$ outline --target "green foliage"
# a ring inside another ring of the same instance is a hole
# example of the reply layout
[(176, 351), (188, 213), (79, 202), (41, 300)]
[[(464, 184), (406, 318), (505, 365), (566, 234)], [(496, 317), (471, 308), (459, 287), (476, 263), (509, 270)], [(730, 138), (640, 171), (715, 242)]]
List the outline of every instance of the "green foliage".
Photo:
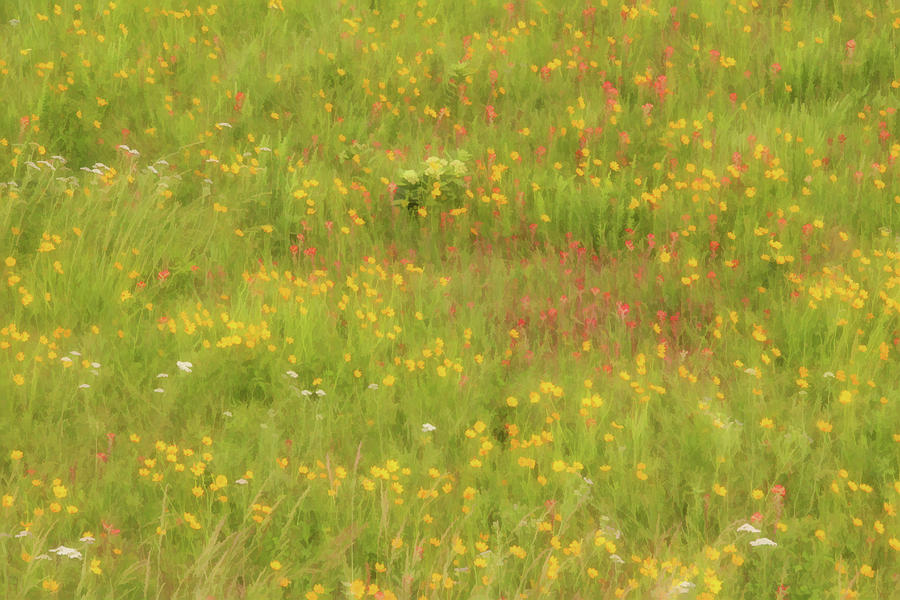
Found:
[(413, 212), (422, 207), (440, 202), (447, 206), (464, 202), (465, 182), (468, 171), (465, 163), (471, 157), (463, 150), (459, 150), (455, 158), (449, 159), (430, 156), (423, 161), (419, 169), (407, 169), (400, 172), (394, 205), (402, 206)]
[(0, 7), (0, 275), (0, 595), (4, 598), (462, 598), (895, 598), (898, 578), (900, 473), (898, 159), (896, 15), (886, 3), (722, 2), (373, 1), (172, 3), (7, 0)]

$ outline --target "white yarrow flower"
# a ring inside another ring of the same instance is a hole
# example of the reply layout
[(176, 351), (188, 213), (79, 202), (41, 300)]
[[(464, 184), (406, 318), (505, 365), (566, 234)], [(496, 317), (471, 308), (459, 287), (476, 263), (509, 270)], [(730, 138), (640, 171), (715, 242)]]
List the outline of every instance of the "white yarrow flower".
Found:
[(67, 557), (71, 559), (82, 559), (83, 557), (82, 553), (75, 549), (60, 545), (59, 547), (49, 550), (48, 552), (57, 554), (59, 556), (63, 556)]
[(176, 364), (179, 369), (183, 371), (188, 373), (192, 373), (193, 363), (186, 361), (177, 361)]
[(682, 581), (673, 588), (680, 594), (689, 593), (697, 585), (689, 581)]
[(761, 533), (759, 532), (762, 531), (758, 529), (748, 523), (746, 523), (737, 528), (738, 533), (739, 532)]
[(764, 538), (759, 538), (750, 542), (750, 545), (754, 547), (763, 546), (777, 546), (777, 543), (772, 540), (768, 538), (762, 537)]
[(287, 372), (286, 370), (286, 375), (294, 379), (297, 379), (299, 376), (296, 372), (292, 370), (288, 370)]
[(421, 429), (423, 433), (427, 433), (432, 432), (436, 430), (435, 426), (429, 423), (424, 423), (421, 428)]

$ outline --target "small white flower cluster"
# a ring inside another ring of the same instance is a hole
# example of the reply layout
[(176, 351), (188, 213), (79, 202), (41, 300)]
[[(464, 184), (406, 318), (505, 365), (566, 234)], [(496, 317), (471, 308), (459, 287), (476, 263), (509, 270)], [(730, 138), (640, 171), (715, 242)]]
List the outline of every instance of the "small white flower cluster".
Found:
[(49, 550), (49, 552), (72, 559), (77, 559), (79, 560), (83, 558), (82, 553), (75, 549), (61, 545), (56, 548)]
[[(750, 541), (749, 544), (751, 547), (768, 546), (777, 546), (778, 544), (774, 541), (766, 537), (762, 537)], [(756, 534), (761, 533), (761, 530), (748, 523), (745, 523), (737, 528), (737, 532), (744, 532)]]

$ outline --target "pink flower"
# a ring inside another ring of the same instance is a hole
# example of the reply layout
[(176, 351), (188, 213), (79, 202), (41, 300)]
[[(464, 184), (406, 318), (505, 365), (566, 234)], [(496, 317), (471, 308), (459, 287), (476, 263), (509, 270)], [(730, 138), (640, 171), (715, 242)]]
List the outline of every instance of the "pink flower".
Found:
[(772, 493), (777, 495), (783, 497), (786, 495), (786, 490), (784, 486), (776, 484), (772, 487), (771, 491)]
[(764, 517), (763, 516), (760, 512), (756, 512), (751, 516), (751, 520), (754, 522), (760, 522), (762, 521)]

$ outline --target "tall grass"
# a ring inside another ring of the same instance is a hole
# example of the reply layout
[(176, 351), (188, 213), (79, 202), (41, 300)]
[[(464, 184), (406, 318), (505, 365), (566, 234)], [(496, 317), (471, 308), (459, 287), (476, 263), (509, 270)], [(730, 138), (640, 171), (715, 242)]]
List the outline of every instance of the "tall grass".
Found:
[(625, 5), (539, 2), (331, 2), (326, 6), (283, 0), (210, 4), (16, 0), (0, 4), (0, 83), (7, 92), (0, 116), (0, 258), (7, 285), (0, 296), (0, 588), (4, 597), (163, 598), (894, 598), (898, 589), (900, 462), (898, 189), (896, 178), (899, 14), (886, 2), (867, 7), (838, 3), (645, 2)]

